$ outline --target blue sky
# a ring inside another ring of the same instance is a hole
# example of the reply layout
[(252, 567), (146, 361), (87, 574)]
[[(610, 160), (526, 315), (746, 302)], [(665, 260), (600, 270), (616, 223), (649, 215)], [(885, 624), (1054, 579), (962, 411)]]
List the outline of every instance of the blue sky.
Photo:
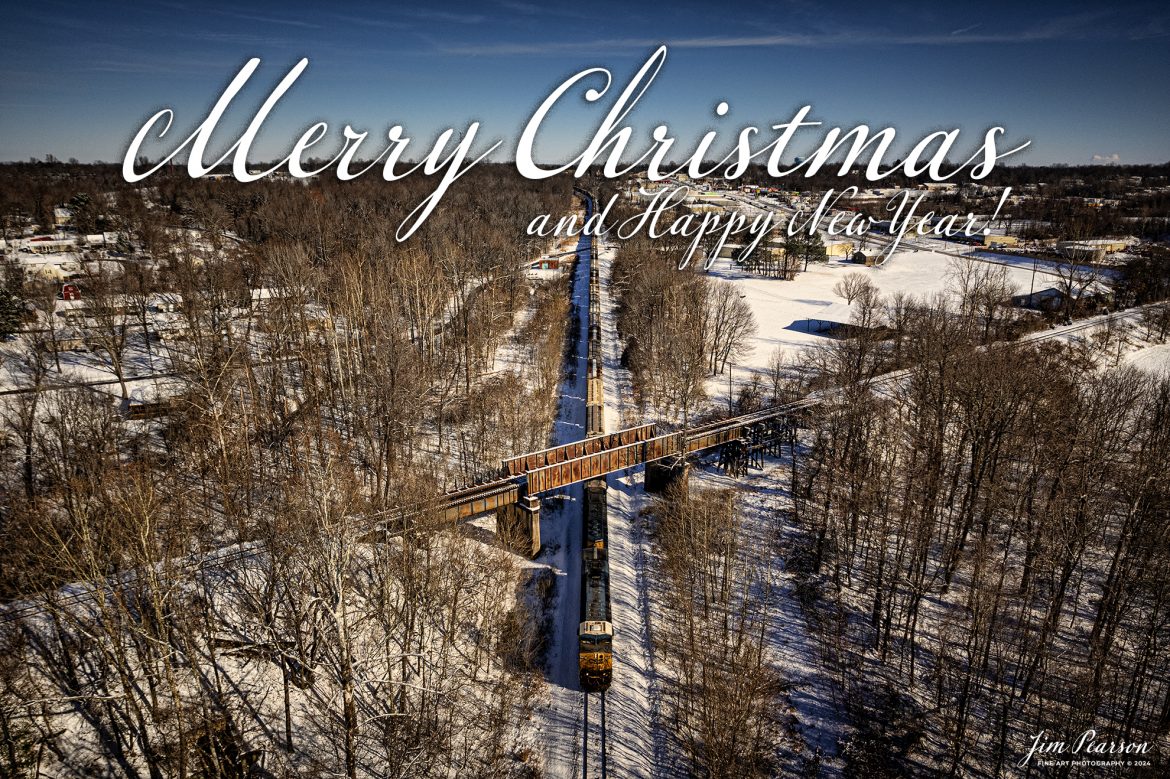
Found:
[[(118, 162), (145, 117), (166, 106), (177, 111), (171, 139), (186, 137), (248, 57), (262, 57), (263, 64), (231, 115), (224, 137), (249, 118), (266, 93), (302, 55), (311, 64), (265, 125), (253, 159), (283, 155), (306, 125), (322, 119), (337, 138), (346, 122), (379, 137), (392, 124), (403, 124), (409, 136), (428, 141), (440, 130), (479, 120), (483, 140), (503, 139), (506, 158), (535, 105), (564, 78), (586, 67), (605, 66), (615, 73), (615, 93), (660, 42), (671, 48), (663, 71), (630, 118), (642, 138), (660, 121), (686, 141), (713, 127), (732, 139), (740, 126), (786, 122), (800, 105), (812, 104), (815, 118), (831, 125), (893, 126), (909, 140), (936, 129), (962, 128), (958, 150), (974, 149), (988, 126), (1004, 125), (1009, 141), (1031, 139), (1032, 147), (1015, 161), (1089, 163), (1096, 157), (1129, 163), (1170, 162), (1170, 13), (1163, 4), (981, 4), (968, 10), (941, 3), (751, 3), (670, 3), (667, 11), (630, 1), (554, 5), (511, 0), (489, 3), (307, 3), (63, 2), (6, 3), (0, 61), (0, 160), (53, 155)], [(537, 150), (549, 161), (581, 150), (605, 111), (575, 99), (556, 113)], [(731, 104), (729, 116), (716, 120), (712, 107), (722, 99)]]

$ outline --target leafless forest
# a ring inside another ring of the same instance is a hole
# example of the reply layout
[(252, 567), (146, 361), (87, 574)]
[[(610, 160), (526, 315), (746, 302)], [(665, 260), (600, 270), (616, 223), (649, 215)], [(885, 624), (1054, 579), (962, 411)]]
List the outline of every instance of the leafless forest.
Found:
[(667, 237), (651, 240), (642, 235), (624, 242), (615, 262), (613, 284), (620, 304), (618, 326), (623, 338), (622, 362), (631, 372), (639, 406), (651, 417), (661, 414), (685, 424), (696, 414), (705, 411), (705, 382), (709, 376), (724, 374), (730, 362), (748, 348), (757, 328), (752, 312), (733, 285), (706, 276), (698, 263), (681, 272), (678, 267), (685, 240), (675, 244)]
[(783, 766), (777, 756), (788, 738), (783, 728), (782, 700), (786, 683), (782, 673), (769, 661), (765, 636), (776, 627), (778, 616), (772, 608), (776, 560), (768, 543), (757, 545), (758, 540), (744, 524), (734, 490), (691, 491), (677, 484), (652, 509), (662, 588), (666, 596), (656, 647), (671, 672), (664, 697), (666, 723), (682, 757), (679, 772), (708, 777), (776, 776)]
[[(831, 339), (794, 362), (777, 353), (765, 378), (738, 393), (736, 412), (821, 392), (824, 400), (802, 416), (787, 475), (785, 509), (768, 517), (770, 553), (755, 549), (735, 492), (677, 488), (648, 509), (665, 609), (656, 642), (667, 663), (668, 720), (686, 771), (705, 776), (767, 776), (776, 773), (785, 680), (764, 644), (773, 590), (760, 555), (795, 575), (800, 606), (851, 732), (842, 752), (847, 776), (1012, 776), (1036, 733), (1108, 732), (1110, 739), (1166, 746), (1170, 710), (1170, 382), (1117, 364), (1122, 332), (1110, 327), (1074, 343), (1016, 341), (1038, 324), (1005, 305), (1012, 293), (1001, 268), (957, 264), (947, 294), (928, 299), (883, 295), (859, 274), (845, 275), (834, 292), (855, 306), (848, 338)], [(641, 403), (651, 412), (681, 422), (704, 405), (703, 380), (721, 369), (718, 355), (740, 348), (751, 321), (730, 316), (731, 329), (720, 329), (704, 311), (719, 310), (719, 289), (700, 273), (668, 272), (679, 249), (625, 242), (616, 267), (626, 353)], [(1166, 296), (1166, 265), (1139, 259), (1114, 284), (1126, 301), (1146, 303)], [(1148, 306), (1137, 328), (1148, 338), (1163, 340), (1170, 331), (1170, 307)], [(1110, 769), (1081, 767), (1084, 776), (1107, 774)], [(1165, 769), (1164, 755), (1147, 774)]]
[[(993, 326), (977, 302), (991, 279), (959, 279), (959, 307), (942, 300), (920, 301), (901, 314), (907, 324), (891, 344), (856, 337), (815, 355), (820, 380), (845, 388), (807, 418), (807, 445), (798, 451), (790, 485), (795, 503), (790, 518), (804, 537), (787, 558), (801, 573), (805, 611), (821, 637), (825, 659), (836, 671), (858, 733), (850, 761), (860, 776), (910, 772), (1010, 774), (1022, 745), (1038, 733), (1108, 729), (1117, 738), (1163, 744), (1170, 720), (1170, 523), (1170, 383), (1110, 364), (1110, 333), (1102, 333), (1088, 350), (1049, 344), (988, 344)], [(911, 368), (904, 378), (874, 386), (888, 359)]]
[[(515, 744), (531, 685), (531, 618), (514, 557), (430, 528), (424, 511), (404, 536), (380, 541), (370, 517), (391, 506), (421, 504), (495, 466), (501, 454), (544, 447), (556, 406), (569, 304), (563, 282), (531, 282), (523, 271), (545, 249), (523, 235), (532, 213), (570, 211), (570, 187), (562, 181), (533, 186), (498, 166), (469, 175), (407, 245), (393, 240), (398, 224), (425, 194), (424, 182), (391, 184), (271, 182), (245, 187), (230, 182), (165, 179), (138, 191), (91, 174), (78, 185), (65, 166), (7, 166), (0, 184), (7, 235), (31, 221), (50, 219), (53, 203), (72, 202), (82, 231), (107, 230), (125, 235), (113, 261), (88, 265), (84, 277), (86, 343), (125, 387), (133, 372), (121, 358), (132, 349), (160, 349), (144, 322), (160, 294), (180, 302), (167, 342), (166, 379), (175, 390), (164, 417), (145, 421), (126, 418), (111, 395), (55, 381), (65, 331), (35, 311), (53, 311), (53, 287), (9, 274), (9, 294), (36, 305), (11, 337), (22, 390), (3, 397), (0, 590), (17, 616), (0, 624), (0, 722), (5, 776), (51, 769), (61, 775), (233, 776), (261, 766), (272, 775), (503, 776), (530, 770)], [(492, 361), (508, 340), (519, 369), (492, 371)]]

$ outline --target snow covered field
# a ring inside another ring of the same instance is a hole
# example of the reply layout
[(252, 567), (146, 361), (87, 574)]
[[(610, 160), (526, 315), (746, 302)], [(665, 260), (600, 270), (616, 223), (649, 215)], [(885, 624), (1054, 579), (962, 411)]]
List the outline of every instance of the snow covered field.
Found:
[(1127, 364), (1153, 375), (1163, 377), (1170, 377), (1170, 344), (1156, 344), (1140, 348), (1128, 354), (1124, 359)]
[[(920, 297), (927, 297), (946, 290), (954, 264), (968, 262), (936, 251), (898, 251), (881, 266), (868, 267), (845, 261), (811, 264), (792, 281), (761, 277), (739, 268), (727, 260), (718, 260), (709, 271), (712, 276), (735, 284), (752, 310), (758, 328), (751, 352), (732, 365), (732, 380), (735, 390), (751, 381), (752, 374), (762, 374), (776, 349), (781, 348), (789, 361), (794, 360), (802, 349), (827, 342), (827, 335), (816, 330), (815, 321), (844, 302), (832, 289), (848, 273), (858, 273), (870, 280), (886, 296), (899, 292)], [(710, 378), (707, 388), (709, 397), (726, 405), (729, 379), (725, 375)], [(1030, 267), (1007, 267), (1008, 281), (1024, 291), (1028, 291), (1032, 273)], [(1037, 288), (1051, 285), (1052, 277), (1037, 278)]]

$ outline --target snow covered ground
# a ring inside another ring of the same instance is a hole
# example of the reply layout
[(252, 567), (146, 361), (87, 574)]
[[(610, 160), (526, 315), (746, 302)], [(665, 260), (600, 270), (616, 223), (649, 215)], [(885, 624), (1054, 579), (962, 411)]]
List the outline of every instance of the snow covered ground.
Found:
[(1170, 378), (1170, 344), (1156, 344), (1140, 348), (1126, 355), (1124, 360), (1126, 364), (1157, 377)]
[[(613, 474), (609, 477), (608, 518), (611, 613), (615, 631), (613, 685), (607, 695), (609, 742), (608, 758), (611, 775), (632, 778), (666, 776), (665, 736), (661, 724), (660, 695), (656, 676), (653, 639), (653, 608), (648, 577), (651, 550), (638, 525), (638, 517), (645, 500), (642, 469)], [(635, 424), (631, 381), (628, 371), (620, 366), (621, 346), (617, 336), (616, 304), (609, 292), (615, 249), (606, 245), (600, 253), (603, 366), (605, 382), (605, 430), (612, 431)]]
[(841, 691), (819, 660), (816, 640), (811, 636), (795, 590), (796, 581), (778, 554), (780, 546), (791, 546), (787, 538), (796, 532), (790, 524), (777, 520), (792, 504), (787, 488), (789, 460), (766, 457), (761, 470), (753, 468), (743, 477), (731, 477), (714, 465), (696, 466), (690, 476), (691, 489), (736, 489), (739, 494), (738, 510), (743, 523), (744, 543), (761, 556), (772, 576), (771, 618), (766, 637), (767, 651), (786, 684), (787, 710), (799, 740), (790, 768), (795, 771), (818, 760), (818, 777), (840, 777), (843, 765), (838, 754), (838, 747), (848, 735), (849, 729), (842, 706)]
[[(734, 283), (747, 304), (751, 306), (758, 330), (751, 351), (732, 365), (733, 391), (750, 382), (752, 375), (764, 372), (776, 348), (781, 348), (789, 360), (794, 360), (802, 349), (826, 342), (827, 336), (815, 329), (816, 320), (844, 301), (832, 289), (848, 273), (857, 273), (869, 279), (884, 296), (900, 292), (917, 296), (929, 296), (945, 290), (953, 267), (965, 261), (937, 251), (898, 251), (880, 266), (869, 267), (845, 261), (812, 264), (790, 281), (762, 277), (744, 270), (728, 260), (717, 260), (709, 272), (713, 277)], [(727, 406), (728, 378), (724, 375), (710, 378), (707, 385), (708, 397)], [(1031, 281), (1031, 265), (1024, 267), (1007, 267), (1008, 281), (1027, 292)], [(1042, 283), (1037, 281), (1038, 288), (1051, 285), (1051, 277)]]

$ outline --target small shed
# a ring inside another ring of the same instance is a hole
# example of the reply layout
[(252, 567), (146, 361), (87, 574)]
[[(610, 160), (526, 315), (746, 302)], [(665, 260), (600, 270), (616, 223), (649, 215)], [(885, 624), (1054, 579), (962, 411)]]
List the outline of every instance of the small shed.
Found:
[(854, 243), (846, 240), (831, 240), (825, 243), (826, 257), (850, 257), (854, 250)]
[(852, 317), (852, 305), (843, 302), (826, 305), (813, 316), (809, 316), (806, 320), (807, 330), (811, 332), (824, 332), (833, 330), (850, 324)]

